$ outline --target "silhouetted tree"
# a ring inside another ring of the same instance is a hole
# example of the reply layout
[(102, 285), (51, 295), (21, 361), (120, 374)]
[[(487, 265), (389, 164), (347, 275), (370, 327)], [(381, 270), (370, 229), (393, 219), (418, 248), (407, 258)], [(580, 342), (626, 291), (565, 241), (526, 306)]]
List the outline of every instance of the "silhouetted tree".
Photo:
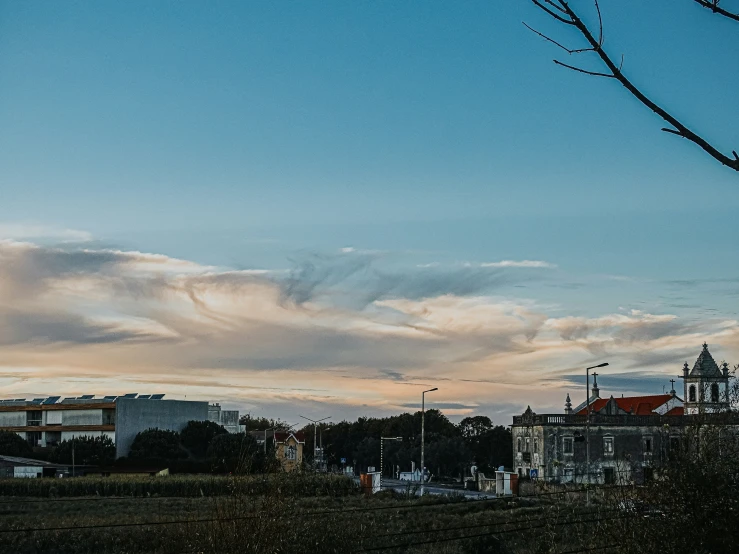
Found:
[(190, 451), (192, 455), (198, 458), (204, 458), (211, 442), (216, 436), (228, 433), (223, 426), (211, 421), (190, 421), (180, 433), (180, 438), (182, 445)]
[(62, 441), (52, 452), (49, 457), (49, 460), (56, 463), (71, 464), (73, 460), (73, 450), (74, 452), (74, 462), (78, 465), (85, 465), (104, 466), (112, 464), (115, 460), (116, 450), (114, 442), (110, 437), (106, 436), (91, 437), (87, 436), (82, 436), (72, 439)]
[(136, 435), (129, 452), (128, 458), (134, 460), (161, 461), (168, 461), (186, 458), (188, 454), (180, 447), (180, 437), (177, 432), (168, 430), (162, 430), (153, 428), (141, 432)]
[(10, 456), (28, 457), (33, 454), (33, 450), (26, 440), (16, 433), (7, 431), (0, 431), (0, 454)]

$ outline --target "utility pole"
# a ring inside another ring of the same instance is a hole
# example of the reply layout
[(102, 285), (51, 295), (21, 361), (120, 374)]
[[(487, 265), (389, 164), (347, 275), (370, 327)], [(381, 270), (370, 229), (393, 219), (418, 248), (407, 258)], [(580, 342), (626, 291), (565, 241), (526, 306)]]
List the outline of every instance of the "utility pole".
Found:
[(586, 445), (586, 468), (587, 476), (586, 499), (586, 503), (589, 504), (590, 492), (589, 487), (591, 479), (590, 472), (590, 437), (589, 433), (590, 421), (590, 410), (591, 412), (590, 400), (589, 370), (606, 366), (610, 365), (606, 362), (598, 365), (586, 368)]
[(380, 459), (380, 481), (379, 486), (382, 491), (382, 486), (383, 464), (383, 441), (388, 440), (394, 441), (398, 441), (402, 440), (402, 437), (380, 437), (381, 446)]
[(300, 417), (314, 423), (314, 466), (316, 470), (318, 469), (316, 461), (317, 443), (317, 423), (330, 419), (331, 415), (318, 420), (314, 420), (305, 416), (300, 415)]
[(425, 457), (424, 459), (425, 451), (425, 394), (428, 392), (438, 391), (438, 388), (434, 388), (422, 392), (422, 422), (421, 445), (421, 497), (424, 493), (425, 475)]
[(76, 476), (75, 475), (75, 438), (73, 435), (72, 442), (72, 477)]

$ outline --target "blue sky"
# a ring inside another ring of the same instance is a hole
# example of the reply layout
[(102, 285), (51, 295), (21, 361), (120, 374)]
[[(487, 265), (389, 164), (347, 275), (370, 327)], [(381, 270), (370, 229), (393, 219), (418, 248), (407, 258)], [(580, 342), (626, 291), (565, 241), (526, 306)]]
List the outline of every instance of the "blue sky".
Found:
[[(187, 261), (214, 272), (266, 270), (278, 275), (320, 260), (326, 275), (343, 266), (338, 254), (372, 257), (362, 270), (419, 284), (418, 271), (434, 272), (435, 294), (485, 295), (531, 307), (551, 318), (598, 318), (631, 311), (675, 318), (691, 326), (690, 339), (715, 338), (729, 360), (739, 356), (737, 336), (720, 322), (735, 321), (739, 307), (738, 178), (688, 142), (660, 132), (661, 122), (614, 82), (575, 74), (550, 63), (559, 51), (523, 27), (522, 20), (571, 45), (579, 38), (546, 18), (531, 2), (503, 0), (494, 2), (102, 2), (0, 2), (0, 237), (50, 248), (151, 253)], [(727, 152), (738, 147), (739, 29), (688, 0), (602, 1), (607, 49), (616, 57), (624, 54), (624, 71), (652, 97)], [(488, 268), (507, 274), (493, 285), (489, 275), (472, 286), (468, 269), (504, 261), (545, 261), (549, 268)], [(323, 303), (360, 297), (369, 283), (353, 274), (347, 279), (332, 278)], [(132, 308), (72, 304), (64, 308), (96, 317), (113, 313), (132, 317)], [(579, 343), (561, 363), (563, 372), (593, 354)], [(238, 368), (247, 376), (255, 361), (247, 352)], [(73, 379), (73, 360), (64, 379)], [(668, 371), (657, 363), (649, 372)], [(419, 297), (405, 288), (405, 299)]]

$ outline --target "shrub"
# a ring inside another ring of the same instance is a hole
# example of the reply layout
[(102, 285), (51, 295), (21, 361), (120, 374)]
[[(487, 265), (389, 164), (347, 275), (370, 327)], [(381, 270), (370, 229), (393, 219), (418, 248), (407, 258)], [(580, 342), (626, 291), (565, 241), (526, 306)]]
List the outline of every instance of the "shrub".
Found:
[(0, 431), (0, 454), (3, 455), (12, 456), (27, 457), (33, 454), (31, 446), (21, 436), (14, 432)]
[(227, 434), (227, 431), (220, 425), (214, 422), (208, 421), (189, 421), (185, 428), (180, 433), (180, 438), (182, 445), (190, 451), (193, 456), (200, 458), (204, 457), (212, 440), (219, 435)]
[(129, 454), (129, 459), (136, 460), (165, 461), (175, 460), (187, 457), (187, 453), (181, 449), (180, 442), (180, 437), (178, 433), (174, 431), (157, 429), (148, 429), (137, 434), (132, 444)]

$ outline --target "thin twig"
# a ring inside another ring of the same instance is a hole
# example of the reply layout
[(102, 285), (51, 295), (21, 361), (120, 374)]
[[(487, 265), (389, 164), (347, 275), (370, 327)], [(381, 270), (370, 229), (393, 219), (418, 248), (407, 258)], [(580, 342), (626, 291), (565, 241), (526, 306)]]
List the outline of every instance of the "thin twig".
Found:
[(704, 7), (711, 10), (713, 13), (718, 14), (733, 20), (739, 21), (739, 14), (731, 12), (720, 7), (718, 0), (707, 1), (709, 0), (694, 0), (695, 2)]
[(524, 26), (528, 28), (531, 31), (548, 41), (552, 43), (561, 48), (570, 54), (577, 53), (581, 53), (589, 51), (594, 51), (594, 49), (592, 48), (570, 49), (548, 36), (544, 34), (533, 28), (526, 23), (522, 22)]
[(557, 14), (550, 9), (545, 6), (538, 0), (532, 0), (538, 7), (548, 13), (549, 15), (563, 23), (570, 25), (574, 25), (574, 21), (568, 20)]
[(564, 63), (558, 60), (554, 59), (553, 62), (558, 65), (562, 66), (575, 71), (590, 75), (595, 76), (610, 78), (615, 78), (615, 75), (605, 73), (595, 72), (587, 70), (570, 65)]

